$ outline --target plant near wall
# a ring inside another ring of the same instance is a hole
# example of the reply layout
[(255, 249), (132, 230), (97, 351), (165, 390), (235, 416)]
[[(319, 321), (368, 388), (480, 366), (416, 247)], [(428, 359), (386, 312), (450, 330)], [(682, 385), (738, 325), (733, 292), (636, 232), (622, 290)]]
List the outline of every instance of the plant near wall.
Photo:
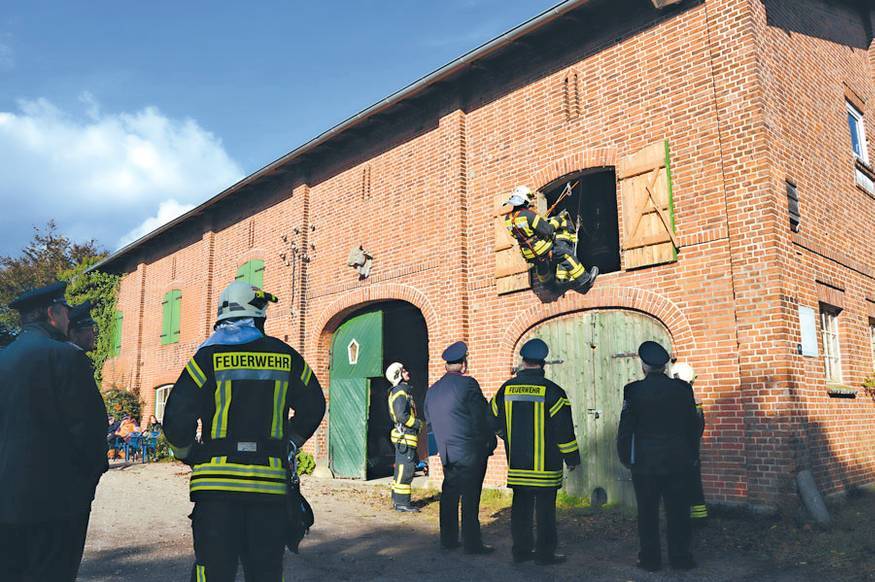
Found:
[(107, 409), (108, 414), (118, 420), (127, 415), (138, 421), (140, 420), (141, 406), (139, 398), (134, 394), (125, 390), (113, 388), (103, 394), (104, 401)]
[(865, 392), (871, 397), (875, 398), (875, 372), (874, 372), (863, 380), (862, 386)]
[(113, 337), (115, 329), (115, 315), (120, 277), (98, 271), (87, 270), (102, 257), (97, 256), (82, 261), (75, 266), (62, 272), (59, 277), (68, 283), (66, 295), (68, 301), (71, 305), (90, 300), (92, 304), (91, 316), (97, 323), (98, 330), (95, 350), (88, 353), (94, 367), (94, 377), (99, 387), (101, 384), (103, 367), (106, 360), (113, 356)]

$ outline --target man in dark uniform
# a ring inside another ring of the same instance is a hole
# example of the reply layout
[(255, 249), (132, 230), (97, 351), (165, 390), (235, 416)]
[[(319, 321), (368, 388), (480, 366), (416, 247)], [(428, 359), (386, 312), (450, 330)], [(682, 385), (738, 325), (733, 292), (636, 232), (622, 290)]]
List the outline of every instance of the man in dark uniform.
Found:
[(689, 550), (690, 534), (690, 511), (688, 482), (699, 434), (695, 400), (689, 383), (665, 375), (666, 365), (670, 358), (668, 352), (656, 342), (648, 341), (641, 344), (638, 352), (646, 378), (625, 385), (623, 408), (618, 429), (617, 444), (619, 458), (623, 464), (631, 469), (638, 509), (638, 526), (640, 546), (638, 567), (654, 572), (662, 567), (659, 531), (659, 505), (661, 498), (665, 505), (669, 559), (673, 568), (688, 570), (696, 566)]
[[(65, 283), (55, 284), (26, 292), (9, 304), (21, 314), (22, 330), (14, 342), (0, 353), (0, 469), (0, 580), (11, 582), (22, 580), (63, 582), (75, 580), (81, 561), (92, 502), (98, 481), (107, 468), (106, 409), (93, 377), (90, 362), (81, 350), (68, 343), (66, 335), (69, 319), (69, 307), (64, 299)], [(44, 420), (48, 419), (65, 419), (47, 431)]]
[[(247, 580), (277, 582), (281, 580), (288, 521), (285, 506), (287, 492), (285, 459), (289, 439), (299, 448), (315, 431), (325, 414), (325, 400), (319, 381), (299, 353), (281, 341), (264, 334), (267, 304), (277, 299), (244, 281), (234, 281), (220, 295), (215, 331), (188, 363), (173, 387), (165, 408), (163, 430), (175, 456), (191, 465), (190, 499), (196, 503), (191, 517), (196, 561), (191, 574), (191, 582), (234, 582), (240, 559)], [(195, 442), (198, 419), (202, 424), (202, 442)], [(289, 410), (296, 412), (289, 422)]]
[(95, 349), (96, 341), (96, 323), (90, 313), (92, 306), (90, 300), (85, 302), (72, 308), (70, 312), (68, 336), (71, 342), (85, 352), (90, 352)]
[[(555, 553), (558, 540), (556, 524), (556, 495), (563, 482), (562, 461), (573, 471), (580, 463), (578, 444), (575, 437), (570, 405), (566, 392), (553, 382), (545, 378), (544, 367), (549, 348), (542, 339), (528, 340), (521, 348), (522, 366), (517, 375), (503, 384), (491, 401), (491, 407), (496, 429), (504, 440), (508, 464), (508, 487), (513, 489), (511, 521), (514, 562), (522, 562), (534, 559), (539, 566), (565, 562), (566, 557)], [(537, 512), (537, 542), (532, 537), (533, 514)]]
[(396, 362), (387, 367), (386, 377), (392, 386), (388, 397), (389, 413), (394, 425), (389, 438), (396, 448), (394, 477), (392, 485), (392, 499), (395, 510), (403, 512), (420, 512), (411, 503), (411, 483), (413, 479), (417, 458), (418, 436), (423, 422), (416, 417), (415, 403), (410, 385), (410, 375), (402, 363)]
[(433, 431), (444, 470), (444, 478), (440, 501), (440, 517), (441, 545), (446, 549), (453, 549), (459, 546), (459, 503), (461, 497), (462, 521), (462, 545), (466, 554), (488, 554), (495, 549), (482, 543), (479, 519), (479, 502), (488, 459), (497, 444), (492, 431), (488, 405), (476, 380), (468, 375), (467, 347), (464, 342), (457, 342), (446, 348), (442, 355), (447, 373), (431, 386), (427, 393), (425, 404), (425, 416)]

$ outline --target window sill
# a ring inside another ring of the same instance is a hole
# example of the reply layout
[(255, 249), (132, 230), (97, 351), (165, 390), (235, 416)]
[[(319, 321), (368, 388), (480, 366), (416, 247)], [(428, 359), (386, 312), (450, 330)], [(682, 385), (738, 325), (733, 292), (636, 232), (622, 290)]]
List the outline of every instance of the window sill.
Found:
[(838, 384), (828, 384), (826, 388), (827, 393), (830, 398), (856, 398), (858, 391), (857, 389), (847, 386)]
[(875, 198), (875, 170), (869, 165), (858, 158), (855, 158), (854, 169), (855, 167), (855, 184), (857, 188), (865, 192), (870, 196)]

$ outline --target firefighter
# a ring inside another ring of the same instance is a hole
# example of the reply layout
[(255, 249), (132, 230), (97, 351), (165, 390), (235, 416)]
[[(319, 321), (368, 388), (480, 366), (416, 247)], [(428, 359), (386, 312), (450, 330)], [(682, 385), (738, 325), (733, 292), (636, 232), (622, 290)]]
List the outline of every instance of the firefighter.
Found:
[(554, 244), (551, 254), (551, 261), (554, 268), (556, 284), (564, 288), (569, 288), (585, 294), (593, 285), (599, 272), (598, 266), (593, 266), (588, 272), (576, 257), (576, 248), (578, 241), (577, 229), (567, 210), (562, 210), (556, 217), (550, 218), (550, 223), (554, 230)]
[(394, 424), (390, 438), (396, 449), (394, 479), (392, 485), (392, 499), (395, 510), (402, 512), (420, 512), (411, 503), (411, 485), (417, 460), (418, 435), (423, 422), (416, 417), (416, 410), (413, 396), (409, 385), (410, 375), (401, 363), (395, 362), (386, 369), (386, 377), (392, 386), (389, 392), (388, 402), (390, 416)]
[(638, 511), (638, 528), (640, 548), (638, 567), (648, 571), (658, 571), (661, 567), (661, 557), (659, 523), (659, 507), (661, 498), (665, 506), (669, 560), (673, 568), (687, 570), (696, 566), (689, 549), (690, 533), (689, 475), (695, 459), (695, 451), (699, 438), (699, 422), (691, 386), (682, 380), (668, 377), (665, 372), (670, 356), (660, 344), (647, 340), (639, 348), (638, 352), (646, 378), (626, 385), (617, 438), (617, 449), (620, 461), (631, 470)]
[(505, 216), (505, 226), (513, 238), (518, 241), (520, 250), (525, 260), (535, 266), (536, 275), (540, 283), (545, 284), (551, 283), (554, 277), (550, 259), (550, 252), (553, 246), (554, 226), (546, 219), (540, 216), (532, 207), (534, 200), (534, 194), (531, 189), (525, 186), (517, 186), (505, 203), (515, 208)]
[[(563, 462), (573, 471), (580, 463), (580, 455), (574, 432), (570, 404), (565, 391), (555, 383), (545, 378), (544, 366), (549, 349), (545, 342), (538, 338), (527, 341), (521, 348), (522, 365), (517, 375), (503, 384), (490, 402), (496, 431), (504, 439), (508, 465), (507, 485), (513, 490), (511, 525), (513, 541), (512, 555), (515, 562), (524, 562), (534, 559), (536, 564), (547, 565), (563, 563), (567, 556), (555, 553), (558, 541), (556, 525), (556, 495), (563, 482)], [(532, 536), (533, 513), (537, 513), (537, 539)]]
[[(701, 437), (704, 431), (705, 423), (704, 415), (701, 403), (697, 402), (696, 407), (699, 437), (695, 451), (695, 463), (690, 476), (690, 516), (693, 526), (700, 526), (705, 524), (708, 517), (708, 511), (704, 496), (704, 492), (701, 473), (701, 460), (700, 455)], [(695, 380), (696, 375), (692, 367), (685, 363), (673, 363), (671, 369), (671, 373), (673, 377), (687, 382), (692, 386)]]
[[(22, 328), (15, 341), (0, 352), (0, 477), (0, 580), (6, 582), (29, 581), (73, 582), (76, 578), (82, 557), (93, 498), (98, 481), (107, 469), (106, 409), (92, 374), (91, 363), (82, 351), (68, 342), (69, 307), (64, 299), (65, 283), (55, 284), (23, 293), (8, 305), (21, 314)], [(63, 417), (63, 422), (53, 424), (51, 430), (46, 429), (45, 417)]]
[[(322, 389), (313, 371), (299, 353), (281, 341), (264, 333), (267, 305), (277, 298), (243, 281), (235, 281), (221, 293), (214, 332), (189, 361), (174, 386), (166, 405), (163, 428), (174, 455), (192, 466), (189, 497), (195, 504), (191, 517), (196, 562), (192, 570), (191, 581), (230, 582), (235, 579), (239, 559), (242, 563), (246, 580), (280, 582), (288, 523), (285, 505), (287, 491), (285, 459), (289, 440), (298, 448), (312, 436), (325, 414), (325, 402)], [(202, 424), (201, 443), (195, 440), (198, 419)], [(294, 410), (294, 417), (289, 421), (289, 410)]]

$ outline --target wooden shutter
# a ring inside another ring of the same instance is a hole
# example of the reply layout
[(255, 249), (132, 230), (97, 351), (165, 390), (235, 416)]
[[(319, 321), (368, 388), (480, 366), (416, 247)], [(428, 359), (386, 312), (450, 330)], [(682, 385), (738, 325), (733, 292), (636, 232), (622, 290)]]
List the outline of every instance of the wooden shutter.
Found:
[(162, 302), (162, 323), (161, 344), (164, 345), (170, 343), (171, 332), (170, 334), (172, 315), (172, 292), (166, 293)]
[(116, 356), (120, 355), (123, 321), (123, 312), (119, 311), (115, 311), (112, 341), (112, 355)]
[[(510, 234), (504, 225), (505, 213), (502, 205), (509, 195), (504, 193), (497, 196), (495, 203), (495, 248), (496, 270), (495, 274), (497, 291), (499, 295), (523, 289), (530, 288), (529, 265), (522, 256), (518, 243)], [(538, 211), (542, 213), (546, 210), (546, 201), (539, 191), (536, 195)]]
[(630, 269), (676, 261), (678, 248), (675, 233), (673, 200), (668, 141), (660, 141), (620, 160), (618, 171), (623, 211), (623, 237), (622, 244), (624, 269)]
[(250, 277), (250, 269), (251, 265), (250, 262), (246, 262), (246, 263), (239, 267), (236, 275), (234, 280), (239, 280), (248, 282)]
[(262, 289), (263, 287), (264, 261), (259, 259), (253, 259), (255, 260), (249, 261), (250, 269), (249, 281), (252, 285)]
[(181, 291), (177, 290), (173, 290), (172, 306), (171, 313), (170, 343), (178, 342), (180, 338), (181, 298)]

